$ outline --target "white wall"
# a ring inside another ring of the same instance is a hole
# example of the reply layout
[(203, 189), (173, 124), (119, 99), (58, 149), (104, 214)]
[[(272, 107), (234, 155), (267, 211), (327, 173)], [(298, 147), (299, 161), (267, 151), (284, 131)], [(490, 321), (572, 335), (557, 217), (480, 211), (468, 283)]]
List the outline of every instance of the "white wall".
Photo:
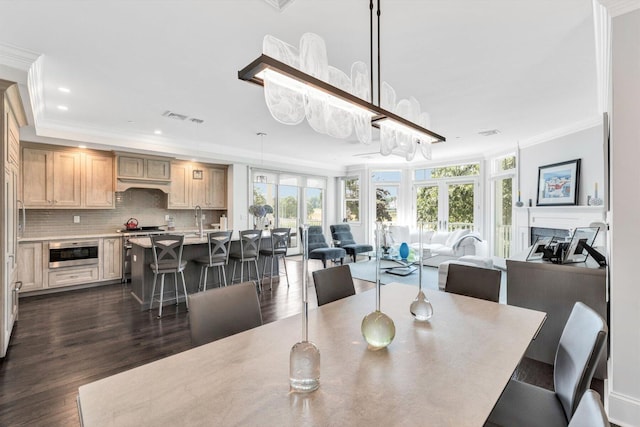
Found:
[(612, 56), (613, 100), (611, 135), (611, 245), (611, 286), (610, 303), (611, 363), (608, 400), (609, 415), (612, 421), (623, 426), (640, 426), (640, 271), (638, 267), (639, 253), (637, 247), (640, 240), (640, 228), (638, 219), (640, 215), (640, 86), (640, 9), (612, 18)]
[(603, 199), (602, 191), (604, 184), (604, 149), (603, 126), (599, 125), (594, 127), (561, 137), (542, 143), (521, 148), (520, 190), (523, 203), (528, 206), (528, 199), (532, 199), (532, 205), (536, 206), (538, 174), (538, 168), (542, 166), (581, 158), (581, 167), (578, 205), (587, 205), (587, 195), (593, 196), (595, 183), (598, 182), (598, 196)]

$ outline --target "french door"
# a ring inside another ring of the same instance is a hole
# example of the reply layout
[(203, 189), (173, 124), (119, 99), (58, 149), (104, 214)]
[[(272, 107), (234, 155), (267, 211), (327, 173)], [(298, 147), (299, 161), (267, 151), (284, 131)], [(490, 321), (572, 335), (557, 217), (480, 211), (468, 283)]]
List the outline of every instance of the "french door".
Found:
[(452, 231), (458, 229), (475, 229), (476, 218), (475, 214), (476, 186), (476, 180), (449, 180), (422, 184), (415, 186), (416, 216), (416, 221), (424, 221), (425, 229), (430, 230)]

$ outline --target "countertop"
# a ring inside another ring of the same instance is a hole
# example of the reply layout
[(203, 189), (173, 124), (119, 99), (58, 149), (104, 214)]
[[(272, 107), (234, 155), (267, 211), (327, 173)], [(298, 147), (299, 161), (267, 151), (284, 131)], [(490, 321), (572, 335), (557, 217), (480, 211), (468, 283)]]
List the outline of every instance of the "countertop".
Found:
[[(136, 231), (132, 232), (122, 231), (104, 232), (100, 233), (82, 234), (66, 234), (62, 235), (58, 234), (43, 235), (35, 237), (32, 236), (28, 237), (18, 237), (18, 243), (39, 242), (57, 240), (82, 240), (100, 238), (112, 238), (121, 237), (126, 235), (130, 236), (136, 234), (144, 235), (149, 234), (174, 233), (179, 234), (189, 234), (198, 232), (197, 228), (185, 228), (183, 229), (178, 229), (170, 231), (166, 230), (152, 231)], [(204, 229), (205, 232), (218, 231), (214, 229)]]

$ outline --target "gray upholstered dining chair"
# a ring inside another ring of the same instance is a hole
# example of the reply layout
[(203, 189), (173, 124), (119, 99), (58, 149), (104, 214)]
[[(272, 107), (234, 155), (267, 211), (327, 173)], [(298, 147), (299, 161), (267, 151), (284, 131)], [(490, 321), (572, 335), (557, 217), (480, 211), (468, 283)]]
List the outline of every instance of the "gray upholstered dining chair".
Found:
[(330, 228), (332, 238), (338, 247), (345, 249), (346, 253), (352, 257), (353, 262), (356, 262), (357, 254), (362, 253), (369, 253), (369, 259), (371, 259), (371, 253), (373, 250), (373, 245), (356, 243), (350, 229), (350, 225), (345, 223), (341, 224), (331, 225)]
[(497, 303), (499, 299), (501, 280), (501, 272), (498, 270), (467, 265), (449, 263), (446, 280), (445, 291), (448, 292), (492, 301)]
[(607, 325), (600, 315), (582, 302), (576, 302), (566, 323), (557, 348), (554, 365), (554, 391), (553, 391), (515, 380), (510, 380), (489, 417), (487, 426), (538, 426), (542, 427), (567, 426), (585, 392), (589, 387), (600, 355), (605, 345), (608, 331)]
[(593, 390), (587, 390), (582, 397), (569, 423), (568, 427), (610, 427), (610, 424), (598, 393)]
[[(270, 258), (270, 275), (269, 277), (271, 290), (273, 286), (273, 277), (274, 263), (282, 257), (285, 272), (285, 276), (287, 280), (287, 286), (289, 286), (289, 281), (286, 260), (287, 250), (289, 245), (290, 235), (290, 228), (275, 228), (270, 231), (270, 236), (271, 244), (269, 248), (261, 248), (259, 252), (261, 256)], [(266, 272), (267, 263), (265, 258), (263, 262), (263, 269), (262, 278), (264, 279)]]
[(246, 282), (225, 287), (217, 288), (189, 295), (190, 308), (189, 317), (191, 338), (193, 346), (198, 346), (262, 325), (262, 318), (256, 289), (254, 282)]
[(316, 291), (318, 306), (322, 305), (350, 296), (355, 295), (355, 289), (349, 265), (338, 266), (319, 270), (313, 272), (313, 279)]
[(209, 268), (217, 268), (218, 274), (218, 280), (219, 286), (227, 286), (227, 282), (225, 268), (228, 264), (230, 243), (233, 230), (227, 231), (215, 231), (207, 234), (208, 248), (208, 256), (196, 258), (193, 261), (200, 264), (199, 290), (207, 290), (207, 274)]
[(161, 275), (161, 281), (159, 298), (159, 312), (158, 317), (161, 317), (163, 308), (165, 275), (171, 273), (174, 275), (175, 300), (177, 306), (179, 301), (178, 286), (178, 272), (182, 280), (182, 285), (187, 309), (189, 308), (184, 273), (187, 263), (182, 257), (184, 239), (184, 235), (178, 235), (164, 234), (162, 235), (152, 235), (150, 238), (152, 245), (153, 261), (149, 266), (154, 273), (149, 309), (151, 311), (155, 298), (155, 291), (158, 275)]

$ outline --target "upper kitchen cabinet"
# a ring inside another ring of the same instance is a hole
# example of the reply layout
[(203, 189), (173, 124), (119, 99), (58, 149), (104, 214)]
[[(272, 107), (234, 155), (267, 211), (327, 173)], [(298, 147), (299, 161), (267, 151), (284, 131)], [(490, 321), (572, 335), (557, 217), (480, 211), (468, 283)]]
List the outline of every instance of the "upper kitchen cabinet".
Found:
[(187, 209), (199, 206), (204, 209), (226, 209), (227, 186), (226, 179), (227, 171), (224, 166), (215, 166), (203, 164), (194, 164), (187, 162), (172, 162), (172, 179), (168, 201), (168, 209)]
[(114, 185), (113, 162), (113, 157), (100, 155), (85, 154), (84, 193), (84, 206), (88, 208), (114, 208)]
[(118, 155), (118, 178), (124, 178), (139, 179), (167, 181), (171, 179), (171, 163), (169, 159), (165, 159), (139, 156)]
[(113, 156), (108, 153), (102, 154), (98, 152), (82, 152), (78, 150), (68, 149), (59, 150), (52, 146), (25, 143), (22, 153), (22, 191), (25, 208), (68, 209), (72, 208), (101, 209), (114, 208)]
[(81, 206), (81, 161), (79, 152), (67, 151), (56, 151), (24, 147), (23, 153), (22, 183), (24, 204), (26, 208), (77, 208)]

